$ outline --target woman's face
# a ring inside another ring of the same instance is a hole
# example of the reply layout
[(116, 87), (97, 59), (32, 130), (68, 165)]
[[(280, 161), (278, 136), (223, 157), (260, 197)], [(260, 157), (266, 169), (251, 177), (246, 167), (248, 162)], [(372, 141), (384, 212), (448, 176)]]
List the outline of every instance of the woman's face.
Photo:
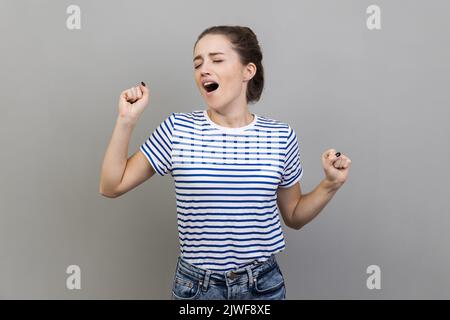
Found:
[[(220, 35), (208, 34), (200, 39), (197, 43), (194, 49), (194, 71), (196, 84), (207, 104), (214, 109), (219, 109), (232, 103), (239, 103), (247, 104), (246, 97), (246, 91), (247, 83), (253, 76), (256, 71), (256, 67), (252, 62), (246, 66), (241, 64), (238, 54), (233, 49), (231, 43), (226, 36)], [(205, 82), (214, 82), (218, 84), (210, 87), (204, 85)], [(208, 92), (214, 88), (215, 90)]]

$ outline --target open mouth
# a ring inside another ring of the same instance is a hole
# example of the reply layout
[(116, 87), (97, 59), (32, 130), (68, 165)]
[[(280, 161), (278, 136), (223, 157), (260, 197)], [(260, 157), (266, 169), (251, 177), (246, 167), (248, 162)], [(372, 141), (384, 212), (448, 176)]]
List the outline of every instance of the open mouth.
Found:
[(218, 89), (219, 85), (218, 83), (214, 82), (205, 82), (203, 86), (208, 93), (212, 92)]

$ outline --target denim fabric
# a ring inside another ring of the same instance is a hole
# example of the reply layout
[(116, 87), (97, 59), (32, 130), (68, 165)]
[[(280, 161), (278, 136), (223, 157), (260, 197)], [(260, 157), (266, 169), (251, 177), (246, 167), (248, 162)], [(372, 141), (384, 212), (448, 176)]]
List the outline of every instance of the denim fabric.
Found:
[(221, 272), (200, 268), (186, 262), (182, 257), (178, 257), (175, 275), (173, 282), (172, 293), (172, 299), (177, 300), (281, 300), (286, 299), (286, 290), (283, 275), (273, 254), (269, 259), (263, 262), (254, 262), (228, 272)]

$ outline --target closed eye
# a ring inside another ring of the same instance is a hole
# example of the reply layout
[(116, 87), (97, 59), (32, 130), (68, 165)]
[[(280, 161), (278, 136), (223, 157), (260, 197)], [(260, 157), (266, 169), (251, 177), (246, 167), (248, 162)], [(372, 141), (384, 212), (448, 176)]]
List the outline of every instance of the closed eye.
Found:
[[(222, 60), (215, 60), (212, 62), (217, 62), (218, 63), (224, 61)], [(196, 69), (200, 67), (201, 65), (200, 63), (199, 65), (194, 67)]]

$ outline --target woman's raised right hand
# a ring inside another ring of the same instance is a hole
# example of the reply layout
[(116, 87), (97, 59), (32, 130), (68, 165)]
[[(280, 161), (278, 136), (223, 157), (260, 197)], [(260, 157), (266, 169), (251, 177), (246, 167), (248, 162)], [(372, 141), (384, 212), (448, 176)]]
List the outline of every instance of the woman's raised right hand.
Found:
[(142, 83), (137, 86), (124, 90), (120, 95), (118, 108), (119, 110), (119, 116), (126, 121), (133, 124), (136, 124), (140, 116), (143, 112), (149, 101), (149, 91), (147, 87)]

